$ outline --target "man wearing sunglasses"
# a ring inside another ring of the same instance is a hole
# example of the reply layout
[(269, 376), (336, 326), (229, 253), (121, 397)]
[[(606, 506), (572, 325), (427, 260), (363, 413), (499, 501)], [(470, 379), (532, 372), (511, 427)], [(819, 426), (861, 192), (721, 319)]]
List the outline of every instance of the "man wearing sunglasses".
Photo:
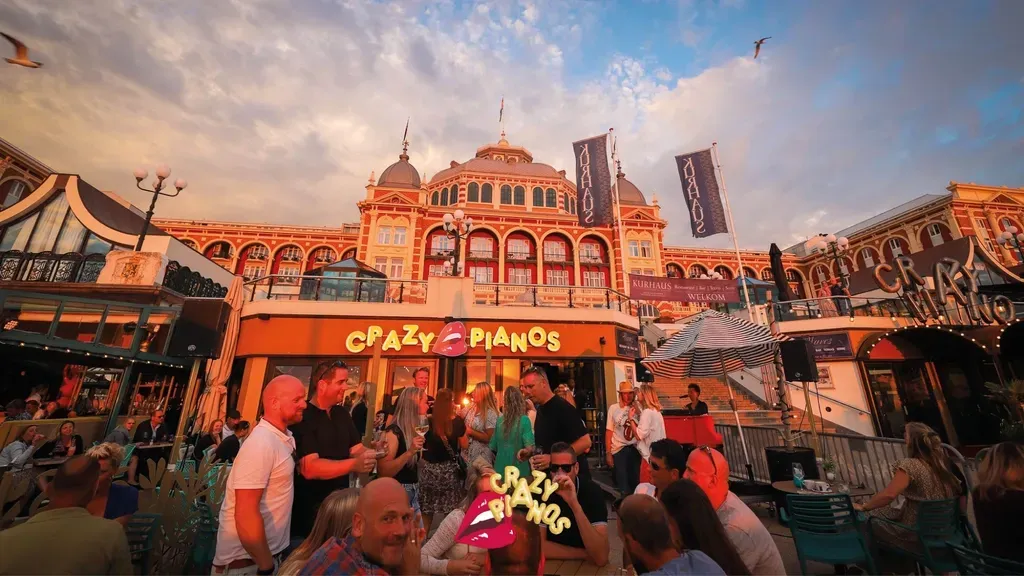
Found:
[(702, 446), (690, 453), (686, 466), (685, 477), (700, 486), (708, 497), (729, 537), (744, 562), (754, 576), (785, 574), (786, 572), (779, 552), (768, 530), (752, 510), (728, 489), (729, 467), (723, 454), (707, 446)]
[(609, 547), (607, 532), (607, 508), (602, 490), (590, 480), (579, 476), (579, 467), (576, 454), (571, 445), (562, 441), (552, 445), (548, 470), (549, 479), (559, 483), (560, 489), (548, 499), (548, 505), (558, 504), (561, 516), (569, 518), (572, 525), (556, 535), (549, 532), (543, 546), (545, 559), (581, 560), (590, 562), (598, 566), (603, 566), (608, 563)]
[(649, 462), (651, 473), (651, 483), (642, 483), (637, 486), (634, 492), (636, 494), (644, 494), (656, 498), (673, 482), (683, 477), (686, 471), (687, 457), (687, 451), (675, 440), (665, 438), (651, 444), (651, 455)]

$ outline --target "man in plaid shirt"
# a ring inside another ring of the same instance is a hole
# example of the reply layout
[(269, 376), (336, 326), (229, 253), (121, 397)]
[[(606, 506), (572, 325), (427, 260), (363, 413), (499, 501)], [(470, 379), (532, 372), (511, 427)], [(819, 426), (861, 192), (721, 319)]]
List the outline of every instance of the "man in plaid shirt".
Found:
[(392, 478), (378, 478), (362, 488), (352, 522), (351, 535), (345, 539), (331, 538), (311, 556), (301, 571), (300, 575), (340, 574), (374, 576), (387, 576), (391, 574), (419, 574), (420, 551), (425, 534), (419, 519), (414, 517), (404, 487)]

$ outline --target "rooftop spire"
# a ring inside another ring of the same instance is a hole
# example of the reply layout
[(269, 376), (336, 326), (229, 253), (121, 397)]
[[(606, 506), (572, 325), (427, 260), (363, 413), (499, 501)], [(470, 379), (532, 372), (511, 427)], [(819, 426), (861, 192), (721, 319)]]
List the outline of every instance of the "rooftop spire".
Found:
[(410, 120), (407, 116), (407, 121), (403, 135), (403, 146), (402, 153), (399, 158), (407, 161), (409, 157), (407, 152), (409, 144), (408, 137), (409, 122)]

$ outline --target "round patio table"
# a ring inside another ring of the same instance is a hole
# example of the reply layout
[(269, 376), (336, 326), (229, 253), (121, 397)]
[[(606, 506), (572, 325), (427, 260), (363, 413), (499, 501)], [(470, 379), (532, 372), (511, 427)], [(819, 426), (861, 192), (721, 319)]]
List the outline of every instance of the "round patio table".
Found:
[[(839, 482), (831, 482), (834, 491), (826, 492), (821, 492), (797, 488), (791, 479), (786, 481), (777, 481), (772, 483), (772, 487), (776, 490), (789, 494), (810, 495), (819, 495), (828, 496), (842, 494), (835, 489)], [(851, 498), (869, 496), (875, 493), (873, 490), (866, 488), (858, 488), (850, 485), (847, 493)]]

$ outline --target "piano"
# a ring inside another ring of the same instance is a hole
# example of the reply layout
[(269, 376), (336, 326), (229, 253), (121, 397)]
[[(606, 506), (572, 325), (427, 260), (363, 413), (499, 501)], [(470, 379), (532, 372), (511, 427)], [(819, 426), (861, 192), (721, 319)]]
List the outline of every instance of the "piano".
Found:
[(696, 447), (705, 445), (718, 448), (723, 445), (723, 437), (714, 430), (714, 419), (709, 415), (691, 416), (681, 415), (683, 410), (663, 410), (663, 415), (667, 438), (675, 440), (684, 446)]

